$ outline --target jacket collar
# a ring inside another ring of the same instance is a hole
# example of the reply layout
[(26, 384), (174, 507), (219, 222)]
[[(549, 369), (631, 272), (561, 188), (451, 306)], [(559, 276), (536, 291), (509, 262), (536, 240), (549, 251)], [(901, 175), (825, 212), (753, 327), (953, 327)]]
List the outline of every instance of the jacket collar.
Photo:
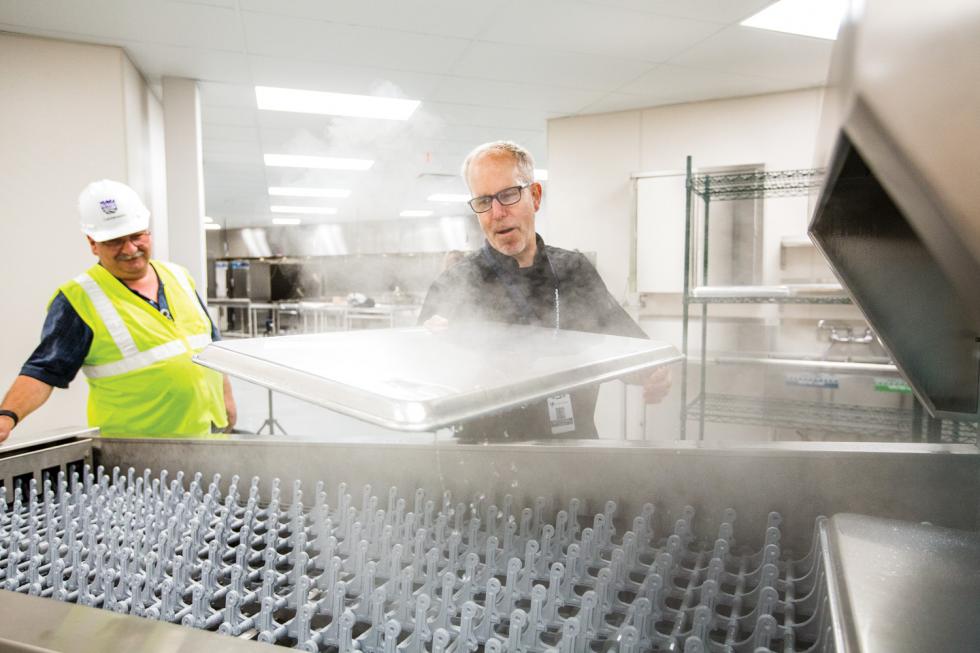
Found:
[[(489, 241), (485, 240), (483, 247), (485, 251), (493, 260), (498, 265), (505, 270), (512, 271), (516, 271), (519, 267), (515, 258), (500, 252), (491, 246)], [(536, 245), (536, 253), (531, 267), (536, 268), (548, 261), (545, 252), (545, 244), (542, 238), (539, 234), (535, 233)]]

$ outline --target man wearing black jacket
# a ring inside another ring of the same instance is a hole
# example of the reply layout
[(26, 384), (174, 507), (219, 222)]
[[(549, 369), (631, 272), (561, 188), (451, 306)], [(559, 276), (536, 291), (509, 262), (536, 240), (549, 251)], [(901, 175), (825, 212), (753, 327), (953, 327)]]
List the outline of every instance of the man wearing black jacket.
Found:
[[(533, 179), (534, 163), (529, 151), (511, 142), (492, 142), (477, 147), (464, 161), (462, 173), (473, 196), (469, 204), (478, 217), (486, 239), (482, 248), (446, 270), (430, 287), (418, 321), (432, 327), (455, 322), (486, 321), (531, 325), (642, 338), (648, 337), (610, 294), (595, 269), (581, 253), (546, 245), (535, 230), (535, 215), (541, 204), (542, 186)], [(594, 416), (598, 387), (591, 387), (552, 397), (507, 412), (466, 423), (457, 430), (460, 437), (469, 440), (516, 440), (549, 438), (597, 438)], [(647, 402), (659, 402), (669, 391), (669, 375), (660, 370), (644, 380), (644, 396)]]

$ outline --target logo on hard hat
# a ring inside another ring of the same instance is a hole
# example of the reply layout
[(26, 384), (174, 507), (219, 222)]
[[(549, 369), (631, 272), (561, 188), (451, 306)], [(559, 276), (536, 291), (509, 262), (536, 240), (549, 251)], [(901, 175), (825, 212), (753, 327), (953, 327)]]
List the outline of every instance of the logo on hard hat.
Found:
[(117, 212), (117, 207), (115, 199), (107, 199), (99, 202), (102, 211), (107, 215), (111, 215)]

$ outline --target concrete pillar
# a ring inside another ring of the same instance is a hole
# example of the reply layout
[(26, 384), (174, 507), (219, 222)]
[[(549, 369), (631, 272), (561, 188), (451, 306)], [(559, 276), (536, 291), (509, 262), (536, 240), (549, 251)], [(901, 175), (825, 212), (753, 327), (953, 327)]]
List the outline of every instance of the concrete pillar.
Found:
[(204, 208), (204, 196), (201, 125), (199, 92), (195, 79), (164, 77), (162, 81), (166, 161), (169, 259), (187, 268), (195, 280), (200, 294), (204, 297), (207, 288), (205, 231), (203, 226)]

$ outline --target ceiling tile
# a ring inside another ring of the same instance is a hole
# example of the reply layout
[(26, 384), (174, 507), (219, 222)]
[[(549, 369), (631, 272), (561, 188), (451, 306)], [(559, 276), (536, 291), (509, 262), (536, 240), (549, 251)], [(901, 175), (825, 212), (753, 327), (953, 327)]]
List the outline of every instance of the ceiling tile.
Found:
[(590, 4), (605, 7), (616, 7), (665, 16), (688, 18), (725, 24), (740, 22), (773, 2), (773, 0), (585, 0)]
[(408, 33), (389, 30), (336, 24), (322, 21), (292, 18), (268, 14), (245, 12), (243, 16), (249, 54), (296, 58), (346, 65), (354, 65), (433, 73), (446, 72), (470, 43), (464, 39)]
[(439, 75), (335, 63), (292, 58), (271, 57), (251, 55), (249, 59), (252, 73), (252, 80), (255, 85), (274, 86), (312, 90), (415, 99), (425, 99), (443, 78)]
[(687, 68), (670, 65), (663, 65), (620, 88), (618, 92), (636, 95), (655, 97), (664, 101), (660, 104), (723, 98), (766, 93), (801, 87), (794, 83), (768, 77), (739, 75), (734, 73), (700, 68)]
[(244, 43), (236, 12), (231, 9), (202, 4), (161, 2), (132, 2), (128, 0), (101, 0), (96, 7), (89, 3), (72, 0), (46, 0), (42, 2), (20, 2), (14, 4), (13, 16), (3, 16), (2, 21), (21, 26), (60, 31), (69, 34), (169, 45), (206, 48), (214, 50), (243, 51)]
[(431, 112), (447, 124), (482, 126), (495, 128), (504, 127), (512, 127), (518, 129), (544, 129), (548, 118), (558, 116), (557, 112), (540, 111), (521, 109), (510, 109), (495, 107), (430, 101), (424, 104), (425, 109)]
[(669, 100), (653, 96), (615, 92), (606, 95), (595, 102), (584, 107), (579, 113), (584, 114), (614, 112), (647, 108), (671, 103)]
[(573, 113), (583, 106), (597, 99), (601, 93), (593, 90), (557, 87), (531, 83), (515, 83), (500, 81), (491, 81), (460, 77), (446, 79), (432, 95), (433, 101), (482, 106), (494, 106), (512, 109), (527, 109), (565, 113)]
[(242, 53), (127, 41), (121, 44), (129, 55), (135, 65), (153, 82), (163, 76), (183, 77), (205, 81), (216, 80), (226, 82), (247, 83), (250, 78), (247, 57)]
[(483, 28), (490, 17), (507, 9), (511, 2), (487, 2), (483, 0), (373, 0), (369, 2), (348, 1), (342, 2), (325, 2), (321, 0), (240, 0), (242, 10), (260, 12), (306, 19), (314, 19), (342, 24), (378, 27), (402, 31), (473, 39)]
[(662, 61), (692, 46), (720, 29), (717, 23), (656, 15), (613, 7), (561, 0), (537, 0), (522, 6), (520, 20), (509, 14), (499, 15), (490, 22), (487, 30), (481, 38), (489, 42), (526, 45), (553, 52), (574, 52), (655, 62)]
[[(535, 47), (484, 42), (476, 42), (459, 60), (452, 70), (454, 75), (503, 81), (523, 81), (529, 85), (540, 84), (603, 91), (610, 91), (653, 67), (652, 63), (636, 60), (562, 52)], [(496, 102), (501, 106), (516, 106), (503, 102)]]
[(749, 76), (763, 76), (791, 80), (799, 87), (822, 84), (826, 81), (833, 41), (743, 27), (735, 26), (728, 28), (668, 62), (676, 65), (728, 72)]
[(258, 142), (259, 134), (258, 128), (254, 126), (244, 126), (213, 124), (208, 124), (204, 138), (210, 140), (221, 141)]
[(257, 109), (250, 110), (234, 107), (212, 106), (202, 104), (202, 120), (204, 133), (206, 136), (208, 126), (214, 124), (224, 125), (253, 126), (259, 124), (256, 117)]
[(202, 105), (213, 107), (217, 106), (256, 109), (256, 101), (254, 87), (247, 84), (228, 84), (217, 82), (198, 82)]

